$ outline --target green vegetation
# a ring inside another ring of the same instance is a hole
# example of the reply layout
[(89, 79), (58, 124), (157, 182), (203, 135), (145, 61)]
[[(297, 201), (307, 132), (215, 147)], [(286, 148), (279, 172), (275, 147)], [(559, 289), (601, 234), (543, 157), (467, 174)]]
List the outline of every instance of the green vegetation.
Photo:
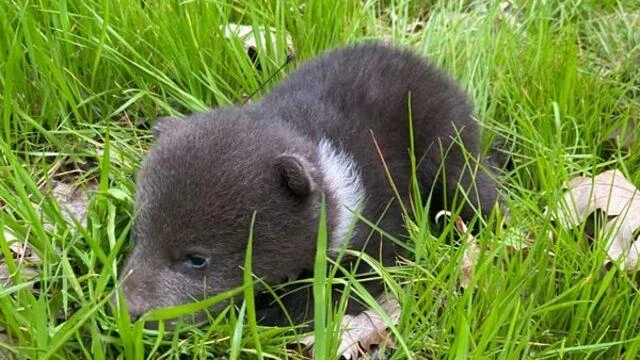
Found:
[[(505, 228), (497, 215), (489, 218), (476, 239), (482, 251), (469, 287), (462, 289), (459, 282), (464, 249), (451, 225), (437, 231), (421, 215), (410, 220), (412, 256), (394, 268), (379, 270), (391, 290), (399, 293), (403, 312), (395, 329), (397, 349), (391, 358), (572, 358), (640, 358), (640, 289), (634, 273), (603, 269), (606, 253), (602, 239), (589, 240), (581, 231), (564, 228), (550, 221), (567, 179), (617, 167), (636, 185), (640, 185), (640, 4), (636, 1), (515, 1), (508, 8), (496, 1), (311, 0), (227, 1), (7, 0), (0, 2), (0, 227), (0, 256), (12, 277), (12, 283), (0, 282), (0, 357), (73, 359), (214, 358), (303, 358), (292, 344), (299, 336), (291, 328), (265, 328), (256, 326), (253, 299), (212, 317), (209, 325), (198, 328), (183, 326), (179, 331), (145, 330), (141, 322), (131, 323), (124, 310), (108, 316), (105, 305), (112, 296), (118, 269), (129, 246), (135, 171), (151, 140), (148, 126), (160, 115), (197, 112), (209, 107), (244, 101), (248, 94), (266, 92), (301, 61), (329, 48), (370, 38), (382, 38), (417, 49), (459, 79), (475, 101), (478, 118), (484, 122), (487, 150), (494, 139), (502, 139), (501, 151), (513, 165), (501, 175), (502, 190), (512, 216)], [(48, 194), (54, 180), (71, 181), (80, 186), (94, 184), (86, 224), (67, 223), (57, 202)], [(259, 72), (240, 39), (225, 37), (225, 27), (231, 23), (275, 29), (274, 36), (258, 37)], [(42, 260), (36, 265), (15, 258), (10, 239), (27, 244)], [(330, 326), (319, 333), (320, 351), (330, 357), (337, 345), (337, 332)], [(335, 325), (342, 311), (318, 308), (316, 324)], [(159, 318), (208, 306), (207, 302), (149, 315)], [(287, 34), (297, 59), (277, 72), (287, 59)], [(336, 272), (315, 279), (313, 287), (321, 290)], [(511, 244), (527, 240), (526, 252), (513, 251)], [(326, 266), (320, 253), (315, 269)], [(250, 294), (252, 287), (237, 290)], [(355, 283), (351, 292), (361, 292)]]

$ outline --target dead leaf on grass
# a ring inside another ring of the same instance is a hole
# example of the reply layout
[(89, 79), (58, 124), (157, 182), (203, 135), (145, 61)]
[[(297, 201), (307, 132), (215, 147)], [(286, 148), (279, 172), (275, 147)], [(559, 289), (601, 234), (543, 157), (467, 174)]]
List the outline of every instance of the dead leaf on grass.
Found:
[[(38, 269), (34, 266), (40, 262), (40, 258), (29, 245), (24, 242), (19, 241), (11, 229), (5, 228), (4, 231), (4, 240), (9, 244), (9, 248), (12, 254), (12, 258), (17, 265), (21, 266), (20, 270), (23, 279), (31, 279), (39, 274)], [(13, 283), (12, 278), (14, 274), (10, 271), (5, 259), (0, 257), (0, 284), (4, 287), (12, 286)]]
[(468, 229), (462, 218), (458, 216), (454, 221), (456, 229), (463, 235), (465, 247), (462, 263), (461, 284), (463, 288), (467, 288), (471, 283), (474, 269), (479, 259), (481, 250), (477, 243), (477, 241), (473, 235), (467, 231)]
[(621, 267), (627, 269), (633, 268), (637, 265), (640, 252), (640, 236), (634, 239), (634, 235), (640, 228), (640, 191), (617, 170), (610, 170), (593, 177), (586, 177), (582, 176), (572, 179), (569, 184), (568, 191), (564, 194), (561, 206), (561, 211), (552, 218), (564, 226), (571, 228), (580, 225), (595, 211), (601, 211), (608, 216), (602, 228), (603, 232), (608, 237), (607, 252), (611, 260), (621, 260)]
[[(369, 309), (355, 316), (345, 315), (342, 322), (342, 326), (344, 330), (339, 348), (338, 353), (348, 360), (353, 359), (357, 359), (362, 355), (374, 350), (374, 347), (384, 346), (394, 348), (395, 346), (387, 330), (388, 326), (384, 319), (374, 312)], [(400, 306), (396, 298), (389, 296), (379, 300), (379, 304), (395, 325), (399, 319), (400, 311)]]
[[(480, 253), (480, 249), (474, 236), (469, 232), (466, 224), (460, 216), (456, 216), (454, 220), (454, 225), (456, 229), (462, 237), (462, 241), (465, 248), (463, 255), (461, 267), (461, 276), (460, 280), (462, 288), (466, 288), (471, 284), (474, 267), (478, 260)], [(435, 219), (437, 223), (442, 217), (446, 216), (450, 218), (452, 216), (451, 212), (442, 210), (436, 214)]]
[[(223, 27), (224, 37), (228, 39), (236, 38), (241, 41), (249, 58), (253, 61), (257, 69), (261, 70), (261, 66), (258, 59), (258, 54), (261, 50), (259, 44), (264, 48), (267, 42), (267, 36), (269, 42), (277, 46), (277, 30), (272, 27), (260, 27), (256, 32), (252, 26), (230, 23)], [(290, 56), (294, 56), (293, 47), (293, 42), (290, 35), (287, 34), (285, 38), (286, 53)], [(259, 34), (259, 41), (258, 43), (255, 33)]]
[[(96, 183), (91, 183), (86, 190), (78, 187), (73, 184), (54, 180), (51, 188), (48, 192), (54, 199), (59, 204), (64, 220), (71, 225), (74, 223), (74, 219), (79, 222), (84, 226), (86, 225), (87, 212), (89, 201), (88, 191), (95, 191)], [(17, 265), (21, 266), (21, 271), (23, 279), (29, 279), (38, 275), (38, 270), (35, 265), (40, 263), (40, 259), (36, 252), (33, 250), (26, 240), (18, 239), (13, 231), (6, 227), (3, 231), (5, 240), (9, 244), (9, 248)], [(0, 256), (0, 284), (11, 287), (13, 275), (9, 269), (5, 259)], [(45, 228), (49, 229), (53, 228), (52, 223), (45, 223)]]
[[(51, 189), (44, 192), (50, 194), (59, 205), (64, 219), (68, 223), (72, 225), (75, 220), (86, 226), (87, 211), (89, 202), (89, 191), (95, 191), (97, 185), (91, 182), (86, 190), (78, 187), (73, 184), (60, 181), (53, 180)], [(5, 241), (8, 243), (14, 259), (18, 265), (21, 265), (22, 276), (27, 279), (38, 275), (38, 270), (34, 265), (40, 263), (40, 259), (36, 252), (33, 250), (26, 240), (17, 238), (14, 231), (6, 227), (3, 231)], [(11, 279), (13, 275), (9, 270), (5, 259), (0, 256), (0, 283), (9, 287), (12, 283)], [(53, 228), (52, 223), (45, 223), (45, 228), (49, 229)]]
[[(10, 359), (14, 359), (14, 354), (8, 350), (1, 346), (0, 347), (0, 360)], [(0, 343), (7, 344), (11, 343), (9, 339), (3, 331), (5, 330), (0, 327)]]
[[(461, 217), (457, 216), (454, 221), (454, 227), (461, 236), (461, 240), (464, 251), (461, 264), (461, 268), (460, 285), (466, 289), (471, 283), (475, 267), (479, 260), (481, 250), (477, 239), (469, 230), (467, 225)], [(499, 222), (498, 227), (505, 230), (499, 244), (504, 247), (508, 255), (513, 256), (527, 256), (530, 248), (533, 243), (530, 232), (525, 228), (521, 226), (507, 226), (510, 214), (507, 208), (499, 207), (502, 213), (498, 213)], [(438, 222), (445, 216), (451, 219), (452, 215), (449, 211), (442, 211), (437, 213), (434, 220)], [(498, 245), (495, 243), (488, 244), (492, 246)]]
[(79, 187), (73, 184), (59, 181), (52, 181), (53, 186), (51, 190), (51, 195), (57, 202), (61, 208), (63, 217), (69, 224), (73, 224), (73, 219), (74, 219), (84, 226), (86, 225), (87, 211), (89, 203), (89, 192), (94, 191), (97, 187), (96, 183), (91, 183), (86, 190)]
[(425, 25), (425, 21), (423, 20), (418, 19), (407, 25), (406, 32), (409, 33), (418, 33), (423, 30)]
[(604, 141), (604, 152), (610, 156), (617, 154), (618, 150), (624, 153), (628, 153), (634, 146), (640, 138), (640, 120), (635, 120), (631, 119), (623, 126), (617, 127)]
[(521, 12), (513, 1), (502, 1), (499, 6), (500, 10), (499, 15), (499, 19), (507, 22), (513, 29), (521, 27), (523, 20)]
[[(345, 315), (342, 320), (341, 327), (343, 332), (341, 336), (341, 340), (338, 350), (338, 354), (348, 360), (361, 358), (381, 347), (395, 348), (395, 344), (388, 333), (388, 323), (379, 315), (371, 310), (366, 310), (355, 316)], [(392, 322), (393, 325), (397, 324), (400, 314), (400, 306), (398, 300), (391, 295), (383, 295), (377, 300), (379, 305)], [(298, 342), (307, 347), (311, 347), (314, 343), (314, 338), (311, 334)]]

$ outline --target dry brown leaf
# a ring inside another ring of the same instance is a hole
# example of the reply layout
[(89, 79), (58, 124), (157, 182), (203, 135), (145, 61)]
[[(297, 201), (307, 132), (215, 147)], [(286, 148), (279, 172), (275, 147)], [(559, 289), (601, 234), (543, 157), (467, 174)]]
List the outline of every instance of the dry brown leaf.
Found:
[[(361, 356), (373, 350), (374, 346), (384, 345), (388, 347), (396, 347), (387, 331), (388, 326), (384, 319), (374, 312), (370, 310), (366, 310), (356, 316), (345, 315), (342, 322), (343, 332), (340, 345), (338, 349), (338, 353), (348, 360), (357, 359)], [(378, 302), (383, 310), (389, 317), (395, 326), (397, 322), (400, 314), (400, 306), (398, 302), (394, 297), (388, 295), (378, 300)]]
[[(14, 359), (15, 358), (13, 353), (1, 346), (0, 347), (0, 360), (10, 359)], [(4, 332), (4, 331), (5, 330), (0, 327), (0, 343), (8, 344), (10, 340), (9, 339)]]
[(12, 286), (11, 276), (11, 272), (9, 270), (7, 264), (3, 262), (5, 261), (0, 260), (0, 285), (4, 287), (8, 287)]
[(637, 265), (640, 252), (640, 237), (634, 239), (633, 235), (640, 227), (640, 191), (617, 170), (610, 170), (593, 177), (577, 177), (570, 181), (568, 191), (564, 194), (561, 206), (563, 210), (553, 218), (565, 227), (575, 227), (585, 221), (589, 215), (598, 210), (604, 212), (609, 218), (603, 226), (604, 233), (608, 238), (607, 251), (612, 260), (622, 260), (621, 268), (631, 269)]
[(518, 11), (517, 7), (513, 1), (504, 1), (499, 4), (500, 10), (498, 14), (500, 20), (506, 21), (507, 24), (513, 28), (520, 28), (522, 24), (522, 15)]
[(465, 250), (463, 254), (461, 278), (461, 284), (463, 288), (467, 288), (471, 284), (474, 267), (477, 262), (481, 251), (475, 238), (468, 231), (468, 229), (462, 218), (457, 216), (454, 223), (458, 231), (463, 235)]
[(86, 222), (87, 211), (89, 200), (88, 191), (95, 190), (96, 184), (92, 183), (86, 191), (72, 184), (58, 181), (52, 181), (53, 186), (51, 190), (51, 195), (58, 203), (62, 211), (63, 218), (70, 224), (73, 224), (73, 218), (85, 226)]
[(628, 152), (637, 142), (640, 137), (640, 120), (629, 120), (624, 127), (620, 126), (615, 129), (612, 134), (610, 134), (608, 139), (605, 139), (605, 150), (607, 150), (611, 153), (616, 153), (618, 147), (624, 152)]
[(425, 21), (423, 20), (418, 19), (407, 25), (406, 32), (409, 33), (418, 33), (423, 30), (425, 25)]
[[(53, 180), (51, 189), (48, 192), (56, 201), (59, 204), (63, 218), (70, 224), (73, 224), (73, 219), (80, 222), (84, 227), (86, 223), (87, 212), (89, 201), (88, 191), (94, 191), (97, 186), (95, 183), (91, 183), (86, 191), (72, 184)], [(38, 275), (38, 270), (34, 265), (39, 263), (40, 259), (36, 252), (30, 247), (26, 240), (19, 240), (11, 229), (3, 228), (4, 238), (7, 242), (15, 260), (21, 268), (23, 278), (27, 279)], [(0, 257), (0, 284), (11, 287), (13, 274), (9, 270), (7, 265), (5, 259)], [(52, 229), (54, 226), (50, 223), (45, 223), (45, 228)]]
[[(462, 235), (463, 245), (465, 248), (463, 255), (461, 267), (461, 286), (466, 289), (471, 283), (474, 267), (478, 260), (480, 252), (480, 249), (474, 236), (469, 232), (466, 224), (461, 217), (457, 216), (454, 221), (454, 225), (458, 232)], [(435, 221), (439, 222), (441, 217), (448, 216), (449, 218), (453, 215), (448, 211), (438, 211), (435, 217)]]
[[(394, 348), (395, 345), (387, 331), (388, 326), (383, 318), (371, 310), (366, 310), (355, 316), (347, 315), (344, 316), (341, 324), (342, 331), (341, 340), (338, 350), (338, 354), (348, 360), (355, 359), (360, 359), (361, 357), (374, 350), (374, 347), (382, 347), (384, 346)], [(384, 295), (377, 299), (378, 303), (387, 316), (391, 319), (393, 325), (397, 324), (400, 314), (400, 307), (399, 303), (395, 297), (391, 295)], [(307, 347), (313, 346), (314, 338), (312, 334), (299, 341), (299, 343)]]
[[(13, 252), (14, 258), (20, 262), (26, 262), (30, 264), (35, 264), (40, 262), (40, 258), (33, 250), (29, 245), (24, 242), (10, 241), (9, 245), (9, 249)], [(5, 239), (8, 239), (6, 235), (9, 231), (5, 229)]]
[[(6, 228), (4, 230), (4, 238), (7, 242), (12, 253), (13, 258), (17, 264), (22, 266), (21, 269), (22, 279), (28, 279), (38, 275), (38, 270), (34, 265), (40, 262), (39, 256), (24, 242), (18, 241), (14, 233), (10, 229)], [(8, 286), (12, 286), (12, 274), (9, 269), (4, 258), (0, 258), (0, 285), (7, 287)]]

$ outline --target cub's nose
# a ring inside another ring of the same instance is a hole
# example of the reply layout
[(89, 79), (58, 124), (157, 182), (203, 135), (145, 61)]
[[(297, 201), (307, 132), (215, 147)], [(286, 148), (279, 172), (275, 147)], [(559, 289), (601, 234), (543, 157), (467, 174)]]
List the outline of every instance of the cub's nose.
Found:
[(135, 321), (142, 317), (149, 309), (148, 308), (146, 302), (142, 299), (134, 295), (129, 294), (124, 296), (124, 301), (126, 302), (127, 310), (129, 314), (131, 321)]
[[(144, 307), (138, 302), (130, 300), (125, 295), (121, 299), (126, 304), (129, 315), (131, 322), (138, 320), (146, 311)], [(108, 315), (114, 316), (118, 311), (118, 294), (114, 293), (111, 298), (108, 305), (105, 310)], [(125, 304), (121, 304), (123, 307)]]
[(143, 311), (137, 310), (133, 310), (129, 309), (129, 315), (132, 322), (136, 321), (140, 318), (141, 318), (144, 313)]

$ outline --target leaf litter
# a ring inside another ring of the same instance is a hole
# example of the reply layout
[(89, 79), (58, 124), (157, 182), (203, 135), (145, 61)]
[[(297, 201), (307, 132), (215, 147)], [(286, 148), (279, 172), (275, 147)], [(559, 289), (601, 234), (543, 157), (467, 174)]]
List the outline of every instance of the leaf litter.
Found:
[[(388, 293), (379, 297), (377, 301), (381, 308), (391, 321), (392, 324), (387, 323), (381, 316), (372, 310), (366, 310), (354, 316), (350, 315), (344, 315), (341, 324), (342, 333), (340, 338), (340, 342), (337, 353), (343, 358), (347, 360), (363, 359), (370, 354), (376, 353), (379, 348), (395, 348), (395, 344), (392, 339), (388, 331), (389, 325), (396, 325), (399, 319), (401, 307), (397, 299)], [(311, 334), (298, 342), (308, 348), (314, 345), (314, 338)]]
[(622, 269), (631, 270), (637, 266), (640, 252), (640, 235), (636, 233), (640, 230), (640, 190), (633, 184), (618, 170), (608, 170), (594, 177), (579, 176), (569, 182), (568, 189), (564, 194), (560, 204), (560, 211), (551, 218), (567, 228), (574, 228), (585, 222), (588, 217), (598, 211), (603, 212), (607, 217), (601, 229), (607, 242), (606, 247), (609, 258), (605, 263), (606, 266), (613, 261), (619, 262)]
[[(257, 70), (262, 70), (262, 66), (259, 61), (259, 53), (264, 52), (268, 42), (277, 47), (277, 29), (270, 27), (266, 27), (262, 26), (255, 29), (253, 26), (230, 23), (225, 26), (221, 27), (224, 37), (229, 40), (236, 38), (241, 42), (247, 55), (254, 64)], [(285, 34), (285, 50), (288, 56), (294, 56), (292, 37), (288, 34)]]
[[(89, 193), (95, 190), (97, 184), (91, 183), (87, 189), (82, 189), (72, 184), (61, 181), (52, 181), (52, 185), (51, 189), (48, 193), (60, 206), (63, 218), (70, 225), (74, 226), (74, 220), (79, 222), (82, 226), (86, 226), (87, 211), (89, 203)], [(20, 275), (23, 280), (30, 280), (36, 278), (39, 274), (38, 266), (41, 262), (40, 258), (31, 246), (30, 247), (26, 239), (19, 239), (15, 232), (7, 226), (3, 230), (3, 239), (8, 245), (12, 258), (19, 270)], [(5, 258), (0, 255), (0, 288), (7, 288), (13, 286), (13, 278), (16, 274), (11, 272)], [(5, 343), (11, 342), (2, 328), (0, 328), (0, 342)], [(46, 222), (45, 227), (49, 229), (53, 228), (52, 224)], [(0, 350), (0, 360), (5, 355)], [(32, 290), (35, 283), (30, 286)]]
[[(565, 228), (574, 228), (579, 226), (595, 213), (601, 210), (607, 217), (599, 230), (604, 235), (602, 239), (607, 241), (606, 248), (608, 258), (603, 265), (607, 266), (614, 262), (618, 262), (621, 269), (631, 270), (637, 268), (640, 257), (640, 190), (633, 184), (618, 170), (610, 170), (593, 177), (581, 176), (571, 179), (559, 205), (561, 210), (556, 214), (552, 215), (552, 219)], [(480, 250), (477, 240), (468, 230), (466, 223), (459, 217), (455, 217), (454, 222), (454, 227), (462, 237), (462, 243), (465, 248), (460, 265), (461, 273), (460, 283), (463, 288), (467, 288), (471, 284), (473, 272), (479, 258)], [(526, 255), (531, 244), (526, 234), (518, 232), (514, 243), (504, 243), (511, 256), (517, 252)], [(442, 211), (436, 215), (436, 222), (444, 215), (451, 217), (451, 213)]]
[[(87, 212), (89, 201), (89, 192), (94, 192), (97, 184), (91, 183), (86, 190), (69, 183), (60, 181), (52, 181), (52, 185), (51, 190), (47, 193), (59, 204), (63, 218), (69, 225), (73, 225), (75, 221), (79, 222), (82, 226), (86, 225)], [(30, 277), (37, 275), (36, 265), (40, 263), (40, 258), (36, 253), (29, 245), (26, 240), (19, 239), (13, 230), (6, 226), (3, 230), (4, 239), (7, 243), (14, 259), (19, 264), (24, 264), (23, 275)], [(4, 286), (11, 286), (11, 274), (4, 258), (0, 258), (0, 283)], [(46, 228), (53, 228), (52, 224), (46, 223)]]

